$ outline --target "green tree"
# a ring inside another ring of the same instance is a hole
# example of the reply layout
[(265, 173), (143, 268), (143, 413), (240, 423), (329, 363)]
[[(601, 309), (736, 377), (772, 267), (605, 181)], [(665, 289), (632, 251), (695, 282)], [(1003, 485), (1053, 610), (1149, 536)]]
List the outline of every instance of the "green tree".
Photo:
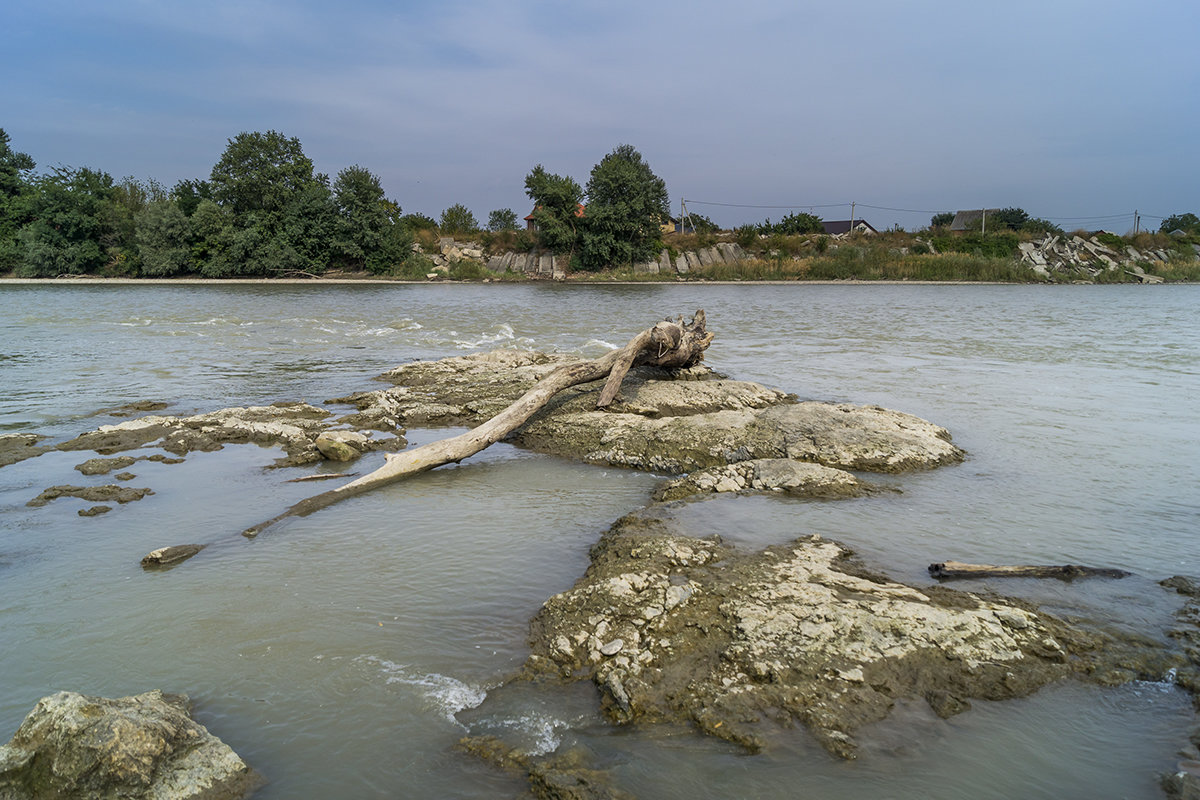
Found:
[(932, 228), (936, 228), (947, 227), (951, 225), (956, 215), (954, 212), (943, 212), (934, 215), (931, 219), (930, 226)]
[(27, 154), (15, 151), (10, 146), (10, 136), (0, 127), (0, 270), (12, 269), (20, 263), (21, 255), (16, 236), (22, 225), (29, 221), (29, 200), (33, 190), (31, 182), (32, 172), (36, 165), (32, 157)]
[(487, 230), (492, 232), (511, 231), (517, 230), (518, 219), (516, 213), (510, 208), (504, 208), (491, 211), (489, 215), (487, 226)]
[(989, 229), (999, 230), (1003, 228), (1010, 230), (1020, 230), (1022, 226), (1030, 220), (1029, 214), (1024, 209), (1013, 207), (1007, 207), (989, 215), (987, 219)]
[[(304, 155), (299, 139), (285, 137), (274, 130), (263, 133), (242, 133), (230, 140), (224, 153), (211, 172), (209, 182), (211, 199), (229, 214), (230, 233), (223, 237), (218, 262), (201, 267), (208, 275), (267, 274), (295, 271), (319, 273), (328, 267), (331, 256), (331, 244), (336, 234), (336, 211), (326, 175), (314, 173), (313, 162)], [(195, 207), (198, 214), (202, 201)]]
[(536, 204), (532, 215), (540, 245), (557, 253), (573, 253), (578, 243), (578, 227), (583, 212), (582, 208), (583, 192), (578, 183), (569, 177), (548, 173), (540, 163), (525, 178), (526, 195)]
[(107, 173), (86, 168), (55, 167), (51, 173), (36, 180), (29, 208), (30, 220), (21, 230), (18, 237), (22, 253), (22, 262), (18, 269), (21, 275), (32, 277), (51, 277), (63, 274), (84, 274), (98, 271), (107, 264), (106, 242), (111, 239), (112, 201), (115, 191), (113, 180)]
[(796, 235), (814, 233), (822, 233), (824, 228), (822, 219), (818, 216), (806, 213), (792, 213), (782, 218), (774, 227), (774, 232), (786, 235)]
[(187, 217), (191, 217), (202, 200), (211, 198), (211, 187), (208, 181), (187, 179), (178, 181), (171, 191), (170, 195)]
[(661, 223), (669, 217), (669, 200), (664, 181), (654, 174), (639, 152), (630, 144), (621, 144), (593, 167), (587, 186), (588, 201), (579, 258), (586, 269), (599, 269), (609, 265), (628, 264), (649, 260), (661, 244)]
[(1186, 213), (1172, 215), (1164, 219), (1160, 225), (1159, 231), (1163, 233), (1170, 233), (1176, 230), (1181, 230), (1186, 233), (1191, 234), (1200, 234), (1200, 220), (1195, 213), (1188, 212)]
[(136, 217), (136, 242), (139, 254), (141, 274), (148, 276), (168, 276), (187, 272), (191, 268), (192, 260), (189, 219), (177, 203), (165, 198), (149, 201)]
[(455, 204), (443, 211), (440, 218), (439, 227), (442, 233), (450, 235), (475, 233), (479, 230), (478, 222), (471, 211), (465, 206), (461, 204)]
[(406, 259), (412, 240), (411, 233), (401, 224), (401, 207), (386, 198), (380, 180), (367, 169), (356, 165), (342, 170), (334, 181), (333, 194), (338, 213), (333, 249), (335, 258), (340, 259), (343, 265), (355, 269), (366, 269), (377, 273), (390, 271)]

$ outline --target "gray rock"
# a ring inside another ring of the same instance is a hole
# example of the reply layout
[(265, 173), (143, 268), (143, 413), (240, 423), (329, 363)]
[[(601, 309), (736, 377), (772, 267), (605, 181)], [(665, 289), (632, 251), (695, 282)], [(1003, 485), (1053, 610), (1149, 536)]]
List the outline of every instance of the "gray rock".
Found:
[(0, 748), (0, 796), (6, 800), (99, 800), (232, 800), (246, 797), (263, 784), (263, 779), (226, 745), (189, 716), (187, 697), (154, 692), (111, 700), (63, 691), (40, 700), (8, 743)]
[[(967, 698), (999, 699), (1020, 696), (1087, 666), (1069, 661), (1069, 649), (1095, 647), (1086, 635), (1053, 618), (1005, 601), (940, 588), (913, 588), (868, 572), (839, 544), (814, 535), (756, 553), (742, 553), (715, 538), (692, 539), (660, 505), (619, 520), (591, 550), (591, 566), (573, 588), (549, 599), (531, 624), (532, 653), (525, 666), (528, 677), (553, 674), (566, 679), (591, 679), (604, 694), (606, 711), (618, 721), (690, 721), (706, 732), (755, 749), (764, 745), (773, 722), (800, 721), (834, 754), (853, 758), (855, 730), (887, 716), (900, 698), (926, 698), (939, 713), (950, 715), (968, 707)], [(619, 658), (606, 657), (593, 632), (599, 629), (623, 642)]]
[(688, 251), (683, 254), (687, 263), (689, 270), (695, 270), (699, 269), (703, 266), (695, 252), (691, 251)]
[(661, 501), (673, 500), (696, 494), (745, 491), (780, 492), (798, 496), (831, 498), (860, 496), (870, 488), (849, 472), (816, 464), (784, 459), (757, 459), (697, 471), (678, 479), (667, 482), (655, 492), (654, 499)]
[(674, 268), (677, 274), (685, 274), (689, 272), (689, 265), (684, 253), (681, 253), (676, 256), (674, 263)]
[(659, 274), (669, 274), (672, 270), (672, 265), (668, 249), (664, 248), (660, 253), (659, 262)]
[(351, 461), (362, 455), (369, 447), (369, 439), (363, 434), (353, 431), (335, 430), (321, 433), (316, 438), (314, 443), (316, 448), (325, 459), (336, 461)]
[(702, 248), (695, 253), (696, 257), (702, 266), (707, 267), (712, 266), (714, 262), (710, 253), (707, 248)]
[(86, 475), (95, 475), (106, 474), (116, 469), (123, 469), (135, 463), (136, 459), (128, 456), (119, 456), (121, 457), (91, 459), (75, 466), (75, 469)]

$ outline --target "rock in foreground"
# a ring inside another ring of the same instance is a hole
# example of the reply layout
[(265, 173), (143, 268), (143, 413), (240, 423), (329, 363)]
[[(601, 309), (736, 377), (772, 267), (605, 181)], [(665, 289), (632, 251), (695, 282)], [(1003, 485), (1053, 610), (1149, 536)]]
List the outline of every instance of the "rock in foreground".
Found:
[(1051, 681), (1082, 669), (1071, 653), (1092, 651), (1100, 640), (1018, 604), (935, 587), (917, 589), (865, 572), (842, 546), (815, 536), (748, 555), (716, 541), (685, 536), (660, 507), (621, 519), (592, 550), (592, 564), (574, 588), (548, 600), (533, 621), (528, 674), (593, 680), (602, 690), (609, 713), (619, 721), (690, 720), (708, 733), (754, 748), (764, 746), (770, 720), (802, 722), (830, 752), (853, 758), (855, 729), (886, 716), (901, 698), (924, 698), (938, 715), (949, 716), (969, 707), (969, 698), (1001, 699), (1025, 695)]
[(0, 748), (0, 797), (4, 800), (85, 800), (138, 800), (232, 800), (246, 797), (264, 783), (232, 750), (189, 716), (187, 697), (154, 691), (130, 697), (108, 699), (63, 692), (41, 699), (8, 743)]

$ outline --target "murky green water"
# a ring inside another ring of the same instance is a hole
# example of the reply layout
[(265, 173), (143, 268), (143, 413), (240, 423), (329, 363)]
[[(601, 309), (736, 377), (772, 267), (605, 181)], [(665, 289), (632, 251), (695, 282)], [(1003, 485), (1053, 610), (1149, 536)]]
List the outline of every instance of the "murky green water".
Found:
[[(1194, 720), (1189, 700), (1165, 682), (1104, 690), (1068, 682), (1018, 702), (986, 703), (945, 722), (914, 703), (866, 734), (860, 760), (836, 763), (795, 730), (768, 753), (752, 756), (677, 728), (617, 729), (595, 717), (592, 689), (497, 691), (493, 687), (524, 659), (526, 622), (548, 595), (569, 587), (585, 567), (587, 549), (614, 519), (644, 503), (658, 476), (549, 459), (500, 445), (464, 463), (348, 502), (246, 541), (237, 533), (314, 490), (265, 468), (277, 454), (250, 445), (191, 455), (183, 465), (136, 463), (132, 485), (152, 487), (156, 494), (93, 519), (76, 516), (86, 502), (63, 498), (40, 510), (23, 505), (47, 485), (95, 482), (72, 469), (89, 454), (54, 453), (0, 470), (0, 739), (8, 737), (39, 697), (61, 688), (113, 697), (158, 688), (191, 694), (198, 718), (271, 779), (263, 798), (515, 796), (522, 784), (454, 749), (464, 732), (501, 731), (535, 749), (581, 745), (627, 790), (648, 798), (789, 797), (1158, 797), (1154, 773), (1171, 768)], [(874, 403), (917, 414), (948, 427), (970, 456), (963, 465), (893, 479), (904, 492), (839, 503), (729, 497), (688, 507), (695, 529), (754, 547), (814, 532), (844, 541), (896, 578), (922, 583), (928, 562), (944, 560), (1100, 564), (1138, 573), (1126, 581), (1009, 583), (1001, 587), (1067, 613), (1112, 620), (1136, 628), (1162, 627), (1176, 603), (1154, 581), (1173, 574), (1200, 574), (1200, 486), (1194, 468), (1200, 454), (1200, 287), (846, 286), (8, 286), (0, 286), (0, 432), (31, 431), (63, 439), (112, 420), (95, 412), (133, 400), (169, 400), (175, 413), (298, 398), (315, 402), (373, 386), (371, 377), (403, 361), (509, 346), (598, 354), (663, 316), (706, 307), (716, 338), (708, 359), (717, 369), (816, 399)], [(218, 543), (178, 570), (145, 575), (136, 561), (154, 547), (190, 541)]]

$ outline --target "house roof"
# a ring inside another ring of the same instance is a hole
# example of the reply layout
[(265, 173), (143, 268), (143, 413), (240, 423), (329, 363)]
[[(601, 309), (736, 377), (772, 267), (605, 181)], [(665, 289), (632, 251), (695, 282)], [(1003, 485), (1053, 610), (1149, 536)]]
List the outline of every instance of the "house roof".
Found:
[(978, 221), (984, 214), (991, 215), (999, 213), (1000, 209), (987, 209), (961, 210), (957, 211), (955, 216), (949, 227), (950, 231), (967, 231), (972, 223)]
[[(581, 218), (585, 216), (585, 204), (579, 203), (576, 210), (575, 217)], [(524, 219), (527, 221), (533, 221), (533, 213), (541, 206), (536, 206)]]
[(861, 230), (863, 226), (870, 231), (874, 233), (878, 232), (870, 223), (863, 219), (854, 219), (856, 220), (822, 221), (824, 233), (831, 235), (843, 234), (850, 231), (852, 221), (854, 230)]

